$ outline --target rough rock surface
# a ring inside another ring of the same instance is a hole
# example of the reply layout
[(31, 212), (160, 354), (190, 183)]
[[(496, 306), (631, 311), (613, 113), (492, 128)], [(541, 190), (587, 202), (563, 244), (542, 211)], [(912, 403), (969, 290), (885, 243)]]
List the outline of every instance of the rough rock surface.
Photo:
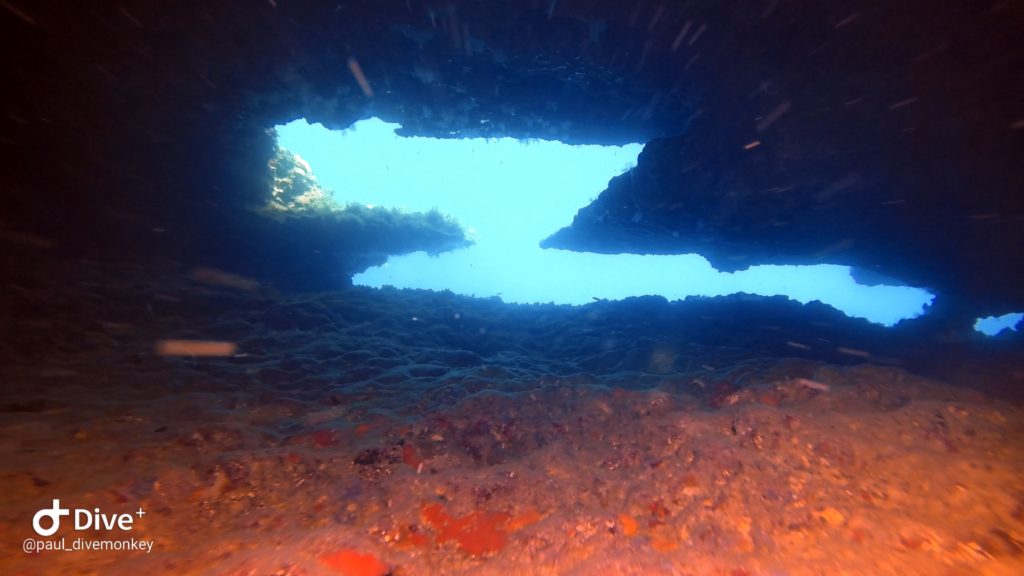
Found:
[[(972, 316), (1024, 308), (1024, 209), (1022, 78), (1024, 7), (1020, 2), (818, 2), (697, 0), (684, 3), (575, 0), (422, 2), (417, 0), (345, 2), (80, 3), (6, 1), (0, 11), (0, 30), (10, 48), (3, 53), (0, 142), (3, 146), (4, 213), (9, 236), (92, 254), (135, 251), (139, 257), (191, 257), (257, 275), (287, 274), (248, 260), (269, 228), (243, 208), (265, 199), (271, 144), (263, 129), (301, 116), (339, 128), (372, 114), (402, 124), (409, 134), (518, 136), (584, 142), (652, 141), (633, 174), (620, 178), (548, 244), (582, 250), (649, 253), (700, 252), (730, 271), (761, 262), (833, 262), (850, 264), (933, 289), (947, 302), (938, 309), (962, 325)], [(289, 248), (312, 259), (309, 243)], [(307, 260), (312, 269), (330, 267), (326, 260)]]
[[(440, 293), (350, 288), (333, 293), (290, 296), (211, 270), (42, 261), (0, 280), (0, 310), (10, 313), (0, 330), (0, 394), (0, 573), (33, 576), (60, 574), (293, 575), (505, 574), (751, 576), (1021, 574), (1024, 569), (1024, 420), (1020, 394), (1024, 371), (999, 366), (994, 355), (977, 363), (943, 356), (928, 363), (937, 380), (879, 363), (898, 359), (863, 355), (881, 348), (911, 364), (903, 332), (842, 319), (836, 311), (772, 299), (761, 306), (699, 300), (673, 304), (653, 299), (572, 307), (510, 305)], [(78, 550), (21, 552), (34, 512), (58, 496), (67, 507), (98, 508), (107, 514), (142, 511), (131, 532), (74, 530), (65, 522), (57, 535), (36, 540)], [(167, 356), (171, 340), (231, 344), (228, 356)], [(152, 551), (83, 550), (82, 546), (130, 538), (152, 544)], [(805, 357), (780, 358), (779, 348)]]

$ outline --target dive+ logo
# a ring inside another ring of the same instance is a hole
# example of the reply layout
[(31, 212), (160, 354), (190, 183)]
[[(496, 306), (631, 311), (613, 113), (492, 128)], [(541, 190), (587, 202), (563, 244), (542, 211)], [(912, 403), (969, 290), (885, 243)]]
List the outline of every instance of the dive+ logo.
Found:
[[(98, 507), (92, 510), (82, 509), (75, 509), (73, 515), (70, 509), (60, 507), (60, 499), (52, 499), (52, 507), (40, 509), (34, 516), (32, 522), (34, 531), (41, 537), (47, 537), (56, 533), (60, 527), (62, 517), (73, 516), (74, 531), (97, 530), (111, 530), (132, 531), (135, 518), (130, 513), (114, 514), (104, 514)], [(140, 508), (134, 513), (140, 518), (146, 513)], [(43, 526), (45, 519), (49, 519), (48, 526)]]

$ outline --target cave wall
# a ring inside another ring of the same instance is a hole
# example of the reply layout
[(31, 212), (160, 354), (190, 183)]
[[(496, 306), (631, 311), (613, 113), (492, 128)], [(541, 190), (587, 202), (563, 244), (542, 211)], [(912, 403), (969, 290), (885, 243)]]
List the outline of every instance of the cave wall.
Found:
[(274, 151), (266, 127), (301, 117), (340, 129), (369, 114), (403, 124), (405, 135), (546, 137), (581, 143), (650, 142), (635, 171), (619, 178), (547, 245), (602, 252), (702, 253), (726, 271), (761, 263), (833, 262), (854, 265), (930, 288), (945, 301), (939, 308), (958, 318), (1024, 307), (1024, 210), (1022, 85), (1024, 10), (1020, 2), (844, 2), (760, 1), (620, 2), (611, 0), (294, 2), (66, 3), (9, 0), (0, 11), (0, 32), (12, 48), (3, 53), (0, 141), (4, 149), (3, 225), (77, 253), (201, 259), (256, 274), (287, 274), (255, 256), (276, 248), (294, 252), (269, 258), (307, 262), (303, 277), (317, 286), (317, 270), (333, 261), (299, 242), (283, 246), (248, 208), (265, 200), (269, 187), (266, 163)]
[(935, 290), (945, 302), (941, 311), (967, 318), (1020, 308), (1024, 280), (1024, 194), (1024, 173), (1015, 166), (1024, 149), (1024, 124), (1017, 101), (1023, 96), (1024, 14), (1019, 3), (820, 3), (778, 2), (769, 15), (742, 7), (725, 20), (730, 32), (710, 40), (700, 59), (713, 59), (716, 76), (706, 78), (707, 95), (685, 133), (649, 143), (635, 172), (616, 178), (598, 201), (580, 211), (572, 225), (545, 239), (544, 246), (613, 253), (640, 250), (649, 253), (699, 252), (721, 270), (742, 270), (752, 265), (836, 263), (861, 267)]

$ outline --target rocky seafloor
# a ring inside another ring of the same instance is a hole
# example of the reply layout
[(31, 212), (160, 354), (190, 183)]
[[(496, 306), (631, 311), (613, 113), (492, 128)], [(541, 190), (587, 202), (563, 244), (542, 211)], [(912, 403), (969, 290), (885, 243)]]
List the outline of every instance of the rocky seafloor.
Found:
[[(840, 352), (834, 362), (806, 357), (824, 339), (747, 311), (743, 299), (728, 300), (729, 318), (690, 313), (647, 299), (580, 307), (516, 306), (441, 293), (353, 288), (327, 293), (291, 296), (217, 271), (75, 262), (9, 269), (0, 302), (5, 321), (0, 353), (0, 574), (418, 575), (422, 574), (937, 575), (1024, 574), (1024, 420), (1020, 402), (992, 392), (1022, 379), (1022, 372), (1002, 366), (928, 371), (886, 357), (877, 338), (826, 343)], [(34, 535), (32, 516), (57, 498), (67, 507), (133, 514), (132, 530), (75, 530), (67, 520), (53, 537)], [(86, 550), (90, 543), (130, 539), (151, 543), (152, 551)], [(62, 539), (69, 551), (19, 551), (26, 539), (53, 543)]]

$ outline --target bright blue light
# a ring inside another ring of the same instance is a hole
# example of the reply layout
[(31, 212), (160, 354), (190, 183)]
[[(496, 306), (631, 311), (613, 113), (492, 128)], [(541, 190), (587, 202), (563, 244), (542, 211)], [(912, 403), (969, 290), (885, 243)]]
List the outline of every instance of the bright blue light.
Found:
[(974, 327), (978, 331), (990, 336), (996, 335), (1003, 330), (1016, 330), (1016, 326), (1024, 317), (1024, 313), (1010, 313), (996, 317), (991, 317), (979, 318), (976, 322)]
[(503, 139), (443, 139), (398, 137), (393, 131), (400, 126), (373, 119), (358, 122), (349, 130), (333, 132), (300, 120), (278, 128), (279, 144), (307, 160), (322, 185), (334, 189), (337, 201), (405, 208), (414, 212), (436, 208), (457, 218), (477, 239), (473, 247), (432, 257), (422, 253), (393, 258), (385, 265), (355, 276), (354, 284), (444, 290), (481, 297), (500, 296), (505, 302), (583, 304), (598, 299), (615, 299), (657, 293), (673, 301), (691, 295), (724, 295), (741, 291), (765, 295), (785, 295), (804, 303), (817, 299), (850, 314), (888, 325), (920, 314), (933, 295), (916, 288), (885, 286), (865, 287), (854, 282), (846, 266), (758, 266), (735, 274), (719, 273), (701, 256), (610, 255), (539, 249), (538, 242), (570, 222), (577, 211), (596, 197), (612, 178), (633, 166), (643, 146), (571, 146), (558, 142)]

